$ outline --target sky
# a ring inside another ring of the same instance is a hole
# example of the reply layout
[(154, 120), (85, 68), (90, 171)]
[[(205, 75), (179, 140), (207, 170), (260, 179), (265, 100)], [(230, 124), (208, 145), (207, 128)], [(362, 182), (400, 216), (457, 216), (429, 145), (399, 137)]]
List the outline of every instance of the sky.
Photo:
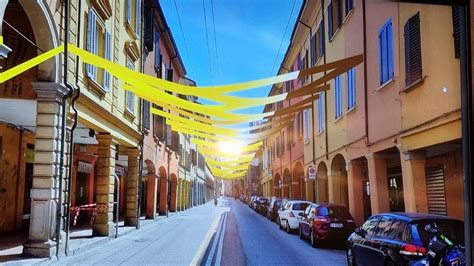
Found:
[[(187, 71), (187, 77), (196, 81), (198, 86), (205, 86), (220, 85), (254, 80), (276, 75), (288, 46), (290, 37), (303, 0), (159, 0)], [(232, 94), (244, 97), (263, 97), (268, 95), (270, 87), (264, 87)], [(241, 110), (240, 113), (262, 113), (263, 107)], [(206, 39), (205, 17), (207, 22), (208, 43)], [(182, 31), (178, 19), (178, 13), (181, 21)], [(212, 8), (214, 12), (214, 22), (213, 24)], [(206, 15), (204, 17), (204, 5)], [(282, 43), (279, 54), (280, 43)]]

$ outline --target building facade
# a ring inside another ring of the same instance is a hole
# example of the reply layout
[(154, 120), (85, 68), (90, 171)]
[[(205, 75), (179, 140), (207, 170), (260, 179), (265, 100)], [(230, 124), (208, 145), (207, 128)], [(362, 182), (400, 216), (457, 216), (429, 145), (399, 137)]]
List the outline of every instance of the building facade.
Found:
[[(319, 98), (312, 103), (312, 108), (302, 112), (304, 163), (306, 198), (318, 202), (329, 202), (347, 206), (358, 223), (362, 223), (370, 214), (389, 211), (426, 212), (446, 215), (463, 219), (462, 190), (460, 95), (460, 66), (456, 35), (456, 9), (449, 6), (426, 5), (407, 3), (382, 3), (375, 1), (327, 1), (306, 1), (301, 9), (280, 73), (288, 71), (323, 65), (327, 63), (362, 54), (364, 62), (327, 82), (330, 86), (330, 90), (319, 93)], [(268, 196), (295, 197), (291, 192), (296, 184), (285, 179), (284, 165), (293, 162), (293, 156), (275, 160), (284, 148), (277, 144), (286, 137), (281, 133), (267, 138), (265, 147), (269, 158), (264, 169), (272, 173), (272, 179), (266, 174), (263, 185)], [(321, 78), (328, 73), (324, 71), (295, 83), (295, 90)], [(313, 182), (308, 173), (313, 171), (317, 174)], [(272, 193), (268, 187), (272, 182), (275, 189)], [(301, 119), (297, 113), (295, 123)], [(272, 91), (279, 91), (275, 86)]]

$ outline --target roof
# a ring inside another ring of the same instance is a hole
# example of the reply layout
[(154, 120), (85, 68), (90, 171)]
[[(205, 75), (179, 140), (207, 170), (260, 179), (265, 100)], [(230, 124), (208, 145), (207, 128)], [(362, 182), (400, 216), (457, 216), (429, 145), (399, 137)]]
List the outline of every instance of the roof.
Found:
[(153, 1), (149, 1), (155, 4), (150, 7), (157, 9), (159, 17), (158, 20), (162, 22), (163, 26), (163, 30), (169, 38), (172, 45), (172, 49), (174, 50), (175, 54), (172, 58), (177, 57), (177, 58), (179, 62), (179, 66), (182, 68), (183, 74), (184, 77), (187, 73), (183, 62), (178, 49), (172, 33), (170, 28), (168, 25), (159, 1), (160, 0), (157, 0)]
[(412, 222), (410, 221), (425, 220), (429, 220), (433, 219), (440, 220), (455, 220), (460, 221), (460, 220), (446, 216), (433, 214), (424, 213), (420, 213), (400, 212), (394, 212), (390, 213), (379, 213), (375, 215), (378, 216), (382, 215), (386, 216), (389, 216), (407, 221)]

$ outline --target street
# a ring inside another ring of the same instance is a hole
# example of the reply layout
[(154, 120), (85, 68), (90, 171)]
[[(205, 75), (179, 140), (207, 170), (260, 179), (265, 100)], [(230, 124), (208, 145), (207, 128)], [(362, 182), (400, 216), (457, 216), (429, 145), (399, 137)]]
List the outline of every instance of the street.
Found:
[[(345, 251), (326, 248), (314, 248), (308, 243), (303, 241), (295, 234), (290, 235), (283, 231), (278, 229), (277, 224), (272, 222), (255, 212), (246, 205), (228, 197), (228, 205), (231, 209), (226, 215), (225, 234), (223, 238), (223, 244), (219, 243), (217, 246), (222, 245), (222, 251), (220, 254), (218, 247), (214, 256), (209, 256), (204, 260), (202, 265), (215, 265), (216, 261), (220, 261), (222, 265), (333, 265), (346, 265)], [(208, 251), (212, 248), (212, 241)]]

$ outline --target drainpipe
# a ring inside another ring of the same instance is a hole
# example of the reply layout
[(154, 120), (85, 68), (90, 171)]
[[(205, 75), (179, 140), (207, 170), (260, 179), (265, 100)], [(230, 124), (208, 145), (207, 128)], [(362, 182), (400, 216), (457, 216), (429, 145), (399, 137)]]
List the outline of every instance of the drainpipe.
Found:
[[(328, 120), (327, 109), (328, 111), (327, 104), (327, 92), (326, 90), (322, 93), (324, 93), (324, 112), (325, 122), (324, 120), (325, 126), (324, 130), (325, 132), (325, 154), (326, 160), (330, 160), (329, 159), (328, 151), (329, 153), (328, 144)], [(326, 44), (325, 31), (323, 31), (324, 46), (323, 63), (325, 66), (326, 62)], [(324, 23), (325, 19), (324, 12), (324, 0), (322, 0), (321, 3), (322, 22), (324, 26), (325, 25)], [(324, 71), (324, 75), (325, 77), (327, 71), (325, 69)], [(327, 81), (323, 84), (327, 85)]]
[[(315, 164), (315, 156), (316, 158), (315, 151), (315, 126), (315, 122), (314, 124), (315, 118), (313, 117), (314, 115), (314, 101), (312, 101), (311, 104), (312, 117), (311, 121), (312, 127), (312, 152), (313, 159), (312, 161), (314, 166)], [(299, 22), (306, 27), (309, 28), (310, 32), (309, 39), (310, 47), (311, 49), (311, 39), (313, 35), (312, 30), (312, 28), (310, 26), (299, 20), (298, 22)], [(316, 181), (315, 179), (315, 183), (313, 186), (312, 193), (313, 191), (313, 200), (316, 201)], [(313, 82), (313, 75), (310, 76), (311, 82)], [(315, 96), (314, 95), (312, 92), (311, 97)], [(324, 19), (323, 22), (324, 24)]]
[(464, 188), (464, 227), (466, 259), (466, 265), (472, 265), (473, 246), (471, 242), (471, 238), (473, 230), (472, 201), (473, 182), (471, 182), (472, 168), (472, 161), (473, 143), (471, 138), (473, 115), (472, 111), (473, 97), (471, 83), (472, 85), (471, 68), (471, 64), (470, 63), (472, 59), (469, 48), (470, 32), (471, 27), (467, 7), (462, 5), (460, 15), (460, 46), (461, 100), (462, 137), (462, 148)]
[(56, 211), (56, 256), (58, 259), (59, 254), (61, 223), (62, 215), (61, 217), (62, 199), (63, 186), (64, 160), (65, 143), (66, 123), (66, 108), (67, 98), (71, 97), (73, 92), (72, 87), (68, 85), (67, 81), (68, 67), (68, 49), (69, 35), (68, 37), (69, 29), (69, 0), (64, 0), (64, 48), (63, 57), (64, 55), (63, 64), (63, 81), (64, 85), (68, 88), (68, 92), (62, 99), (62, 104), (61, 109), (62, 113), (61, 130), (60, 159), (59, 170), (58, 199)]
[[(71, 106), (74, 111), (74, 121), (71, 129), (69, 153), (69, 169), (68, 173), (69, 179), (67, 190), (68, 197), (66, 198), (67, 202), (66, 217), (66, 232), (65, 251), (66, 257), (69, 253), (68, 246), (69, 248), (70, 220), (70, 216), (72, 184), (72, 176), (74, 149), (74, 137), (73, 132), (77, 126), (78, 114), (75, 104), (76, 100), (81, 96), (80, 88), (78, 84), (79, 60), (79, 56), (76, 56), (75, 77), (76, 90), (76, 94), (73, 98), (71, 102)], [(78, 32), (80, 32), (81, 27), (81, 19), (82, 5), (82, 1), (79, 1), (78, 4)], [(79, 47), (80, 41), (80, 33), (77, 37), (76, 45)], [(72, 91), (72, 86), (71, 88), (67, 83), (68, 88)]]
[(363, 24), (363, 44), (364, 66), (364, 102), (365, 124), (365, 136), (366, 140), (365, 143), (368, 144), (369, 142), (368, 118), (368, 99), (367, 78), (368, 80), (367, 73), (367, 42), (366, 21), (366, 11), (365, 0), (362, 0), (362, 4)]
[[(138, 202), (137, 213), (137, 220), (136, 229), (140, 228), (141, 204), (142, 203), (143, 187), (142, 177), (143, 165), (143, 146), (145, 134), (143, 127), (143, 116), (144, 112), (143, 105), (144, 99), (139, 100), (141, 112), (141, 118), (139, 122), (139, 126), (141, 135), (139, 145), (140, 153), (138, 175), (139, 175), (138, 180), (139, 183), (138, 188), (139, 188), (138, 193), (138, 197), (137, 204)], [(140, 69), (143, 73), (144, 67), (144, 62), (145, 60), (144, 53), (145, 50), (143, 38), (144, 34), (144, 9), (142, 5), (141, 12), (140, 29), (141, 35), (140, 33), (141, 39), (141, 56)], [(139, 3), (142, 4), (143, 2)]]

